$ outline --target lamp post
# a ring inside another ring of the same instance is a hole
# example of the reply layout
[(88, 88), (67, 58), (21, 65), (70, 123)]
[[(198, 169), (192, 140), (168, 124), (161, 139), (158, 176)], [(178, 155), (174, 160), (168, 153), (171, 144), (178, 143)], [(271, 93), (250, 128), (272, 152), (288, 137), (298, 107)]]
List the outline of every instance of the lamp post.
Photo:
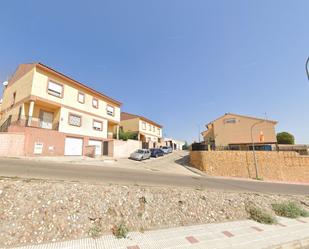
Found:
[(263, 121), (259, 121), (255, 123), (251, 126), (251, 138), (252, 148), (254, 160), (255, 171), (256, 175), (256, 179), (260, 178), (259, 177), (259, 173), (257, 161), (256, 156), (255, 149), (255, 145), (253, 137), (253, 128), (257, 125), (264, 122), (266, 120), (261, 120)]
[(309, 79), (309, 56), (306, 61), (306, 70), (308, 81)]

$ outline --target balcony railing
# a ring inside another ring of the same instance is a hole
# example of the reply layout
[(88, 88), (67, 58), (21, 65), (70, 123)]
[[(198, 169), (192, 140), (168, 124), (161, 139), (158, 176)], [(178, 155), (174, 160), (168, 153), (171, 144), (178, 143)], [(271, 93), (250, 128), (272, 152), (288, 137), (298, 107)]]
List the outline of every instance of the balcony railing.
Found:
[(32, 127), (46, 129), (54, 130), (58, 130), (59, 128), (59, 122), (56, 122), (52, 120), (44, 120), (38, 117), (20, 116), (12, 116), (11, 121), (11, 125), (26, 127)]

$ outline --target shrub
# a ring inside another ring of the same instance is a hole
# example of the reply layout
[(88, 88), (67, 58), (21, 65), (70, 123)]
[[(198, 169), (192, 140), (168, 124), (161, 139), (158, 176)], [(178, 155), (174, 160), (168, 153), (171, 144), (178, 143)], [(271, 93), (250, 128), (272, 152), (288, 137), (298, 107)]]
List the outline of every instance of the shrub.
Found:
[(126, 141), (129, 139), (136, 140), (138, 140), (138, 133), (134, 132), (124, 132), (121, 128), (119, 131), (119, 139)]
[(281, 216), (289, 218), (297, 218), (301, 216), (303, 217), (307, 217), (309, 216), (309, 212), (302, 208), (300, 206), (293, 202), (286, 202), (288, 203), (272, 204), (272, 207), (275, 212), (278, 216)]
[(266, 211), (256, 207), (250, 207), (248, 211), (251, 219), (260, 223), (269, 224), (276, 224), (277, 222), (276, 218), (272, 215), (266, 212)]
[(96, 238), (100, 237), (102, 233), (102, 229), (98, 224), (94, 224), (89, 230), (88, 232), (89, 236), (90, 236), (95, 239)]
[(293, 144), (295, 143), (295, 139), (293, 135), (287, 132), (282, 132), (277, 134), (277, 140), (278, 144)]
[(125, 224), (123, 223), (122, 223), (118, 226), (114, 226), (114, 229), (113, 227), (112, 231), (115, 237), (119, 239), (122, 238), (126, 238), (129, 231)]

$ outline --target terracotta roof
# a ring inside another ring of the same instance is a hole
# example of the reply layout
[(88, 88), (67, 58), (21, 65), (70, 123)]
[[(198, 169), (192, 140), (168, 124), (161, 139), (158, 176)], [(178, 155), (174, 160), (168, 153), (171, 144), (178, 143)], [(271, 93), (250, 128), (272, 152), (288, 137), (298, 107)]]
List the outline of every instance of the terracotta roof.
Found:
[(163, 127), (163, 126), (153, 121), (142, 116), (137, 115), (128, 113), (126, 112), (121, 112), (121, 121), (126, 120), (138, 118), (144, 121), (152, 124), (161, 128)]
[(220, 119), (228, 115), (236, 116), (246, 118), (258, 120), (262, 121), (269, 122), (276, 124), (278, 123), (278, 121), (270, 120), (259, 118), (254, 117), (250, 116), (243, 115), (231, 113), (225, 113), (225, 114), (214, 120), (210, 122), (206, 125), (206, 127), (211, 124)]
[(94, 94), (105, 99), (110, 102), (118, 106), (122, 106), (122, 103), (114, 99), (109, 97), (106, 95), (95, 90), (80, 82), (73, 79), (66, 75), (61, 73), (58, 71), (39, 62), (37, 63), (20, 64), (14, 74), (9, 81), (9, 85), (13, 84), (16, 81), (20, 78), (26, 73), (30, 71), (32, 68), (36, 67), (49, 72), (72, 83), (73, 84), (77, 85), (82, 88), (89, 91)]

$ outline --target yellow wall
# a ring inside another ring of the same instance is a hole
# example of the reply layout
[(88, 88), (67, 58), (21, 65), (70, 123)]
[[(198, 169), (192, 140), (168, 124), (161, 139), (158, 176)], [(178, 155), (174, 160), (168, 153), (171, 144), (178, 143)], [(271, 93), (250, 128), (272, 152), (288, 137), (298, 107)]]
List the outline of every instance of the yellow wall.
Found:
[[(61, 110), (59, 127), (59, 131), (62, 132), (66, 133), (75, 134), (86, 136), (96, 137), (103, 138), (107, 138), (107, 133), (108, 121), (105, 119), (94, 118), (95, 120), (102, 121), (103, 123), (103, 129), (102, 131), (98, 131), (93, 129), (93, 116), (89, 115), (62, 107)], [(82, 116), (81, 127), (74, 126), (70, 125), (68, 121), (69, 113), (76, 114), (80, 116)]]
[(16, 94), (15, 103), (16, 103), (28, 97), (30, 97), (31, 93), (33, 75), (34, 73), (34, 69), (27, 73), (22, 77), (11, 85), (6, 87), (3, 94), (3, 100), (1, 109), (3, 113), (2, 112), (2, 116), (1, 121), (5, 121), (5, 119), (7, 119), (9, 115), (12, 115), (14, 120), (16, 119), (19, 111), (19, 108), (22, 104), (14, 106), (15, 107), (11, 108), (13, 93), (16, 92)]
[[(155, 137), (162, 138), (162, 130), (161, 128), (149, 123), (142, 120), (139, 120), (139, 131), (150, 136), (151, 137)], [(143, 122), (147, 123), (146, 124), (146, 129), (143, 129)], [(160, 129), (160, 133), (158, 133), (158, 129)], [(155, 128), (153, 131), (153, 127)], [(151, 129), (148, 128), (150, 127)]]
[(138, 132), (139, 130), (139, 118), (135, 118), (133, 119), (123, 120), (120, 122), (120, 126), (124, 128), (122, 129), (126, 132)]
[[(255, 123), (260, 121), (256, 119), (243, 117), (230, 114), (228, 114), (217, 120), (214, 123), (214, 132), (213, 134), (215, 141), (216, 146), (227, 146), (228, 144), (239, 143), (251, 143), (251, 126)], [(271, 122), (264, 122), (257, 125), (253, 128), (253, 138), (254, 142), (260, 142), (260, 135), (262, 131), (263, 133), (265, 142), (271, 142), (275, 143), (276, 141), (275, 124)], [(224, 120), (230, 118), (236, 118), (236, 123), (225, 123)]]
[[(158, 138), (162, 138), (162, 129), (149, 123), (144, 121), (139, 118), (134, 118), (132, 119), (124, 120), (120, 122), (120, 126), (124, 128), (122, 129), (127, 132), (128, 131), (136, 131), (140, 132), (144, 134), (146, 138), (146, 141), (148, 141), (148, 137), (149, 139), (150, 137), (151, 141), (158, 141)], [(146, 124), (146, 129), (143, 129), (143, 122), (147, 123)], [(151, 132), (149, 129), (149, 124), (151, 128)], [(155, 127), (155, 131), (153, 131), (153, 126)], [(158, 129), (160, 129), (160, 134), (158, 133)]]
[[(86, 90), (82, 89), (82, 88), (60, 78), (39, 69), (36, 69), (34, 76), (33, 88), (32, 89), (32, 94), (39, 97), (71, 107), (79, 109), (93, 114), (98, 115), (104, 118), (112, 120), (116, 122), (120, 122), (120, 108), (109, 102), (101, 97), (95, 96), (99, 101), (99, 108), (94, 108), (92, 105), (93, 94)], [(64, 85), (64, 89), (63, 98), (59, 98), (54, 96), (47, 93), (47, 89), (48, 79), (51, 79), (56, 82)], [(77, 97), (79, 91), (85, 93), (85, 103), (83, 104), (78, 102)], [(108, 104), (115, 108), (115, 115), (113, 116), (107, 115), (106, 109)]]

